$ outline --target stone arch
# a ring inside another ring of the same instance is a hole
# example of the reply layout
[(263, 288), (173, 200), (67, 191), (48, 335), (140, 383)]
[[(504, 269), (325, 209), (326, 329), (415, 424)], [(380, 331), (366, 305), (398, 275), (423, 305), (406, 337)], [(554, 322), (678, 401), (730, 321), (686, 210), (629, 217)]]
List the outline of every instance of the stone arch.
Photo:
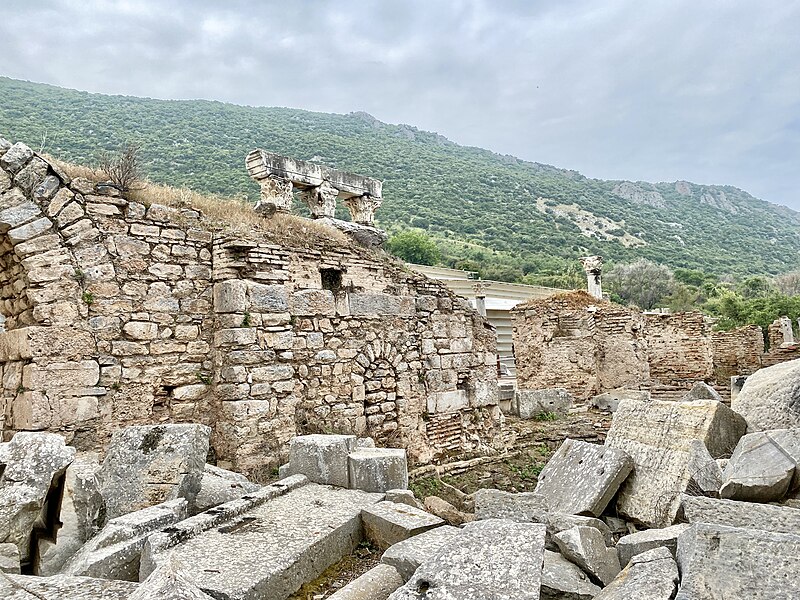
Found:
[(365, 434), (383, 443), (397, 435), (400, 409), (403, 398), (397, 386), (398, 376), (397, 368), (402, 360), (402, 356), (393, 344), (384, 340), (376, 339), (367, 345), (355, 359), (353, 370), (363, 381), (355, 386), (352, 393), (354, 400), (362, 402), (365, 420)]

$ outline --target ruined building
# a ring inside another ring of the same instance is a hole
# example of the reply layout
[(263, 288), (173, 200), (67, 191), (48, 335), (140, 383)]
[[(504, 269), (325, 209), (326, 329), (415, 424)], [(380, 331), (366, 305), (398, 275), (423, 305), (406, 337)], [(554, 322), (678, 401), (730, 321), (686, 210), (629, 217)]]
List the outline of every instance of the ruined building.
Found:
[[(338, 227), (373, 246), (382, 233), (373, 226), (374, 211), (381, 204), (381, 182), (257, 151), (248, 155), (247, 166), (262, 187), (262, 206), (268, 213), (288, 211), (293, 190), (298, 189), (314, 215), (330, 222), (331, 228), (308, 220), (308, 239), (277, 239), (254, 230), (245, 235), (232, 233), (194, 209), (126, 201), (113, 187), (70, 177), (23, 144), (0, 141), (0, 232), (2, 240), (0, 361), (2, 368), (1, 430), (6, 441), (17, 431), (57, 431), (79, 450), (104, 448), (112, 431), (125, 425), (168, 422), (199, 422), (212, 426), (212, 451), (218, 464), (263, 479), (282, 462), (291, 436), (314, 432), (355, 433), (407, 448), (412, 461), (425, 462), (444, 455), (484, 451), (493, 444), (502, 419), (497, 404), (495, 336), (485, 319), (442, 285), (410, 271), (381, 252), (363, 247), (332, 228)], [(337, 198), (350, 208), (354, 223), (333, 220)]]

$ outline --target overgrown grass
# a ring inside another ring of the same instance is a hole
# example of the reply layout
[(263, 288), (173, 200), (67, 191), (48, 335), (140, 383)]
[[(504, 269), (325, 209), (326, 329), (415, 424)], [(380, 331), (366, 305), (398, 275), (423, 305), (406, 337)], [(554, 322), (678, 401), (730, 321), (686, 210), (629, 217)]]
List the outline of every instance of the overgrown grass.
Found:
[(560, 419), (560, 414), (553, 412), (543, 412), (535, 415), (534, 420), (544, 422), (555, 421)]

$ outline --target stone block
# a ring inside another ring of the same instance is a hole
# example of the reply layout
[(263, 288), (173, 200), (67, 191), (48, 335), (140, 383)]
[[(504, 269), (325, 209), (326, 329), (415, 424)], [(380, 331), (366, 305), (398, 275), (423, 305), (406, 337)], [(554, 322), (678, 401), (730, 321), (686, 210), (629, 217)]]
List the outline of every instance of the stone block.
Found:
[(289, 310), (288, 295), (286, 287), (282, 285), (266, 285), (247, 281), (248, 290), (249, 310), (256, 313), (285, 312)]
[(545, 600), (591, 600), (599, 593), (601, 588), (591, 582), (586, 574), (577, 566), (556, 552), (545, 550), (544, 555), (541, 586), (541, 598)]
[(307, 289), (294, 292), (289, 299), (290, 312), (296, 316), (333, 316), (336, 312), (335, 300), (333, 294), (330, 290), (315, 289)]
[(48, 231), (52, 228), (52, 223), (47, 217), (42, 217), (34, 221), (15, 228), (8, 231), (8, 237), (12, 244), (16, 244), (27, 241)]
[(691, 440), (700, 440), (713, 456), (721, 456), (731, 451), (745, 431), (746, 425), (743, 419), (724, 405), (712, 400), (700, 400), (689, 402), (652, 401), (647, 404), (623, 400), (615, 414), (605, 442), (606, 446), (623, 450), (631, 456), (634, 462), (634, 470), (619, 490), (616, 506), (620, 515), (651, 527), (665, 527), (673, 523), (680, 504), (680, 495), (688, 489), (692, 474), (689, 469)]
[(392, 592), (405, 583), (395, 568), (387, 564), (379, 564), (346, 585), (330, 596), (328, 600), (386, 600)]
[(450, 390), (452, 391), (434, 392), (429, 392), (427, 399), (427, 409), (430, 414), (440, 413), (455, 412), (469, 407), (469, 398), (465, 390)]
[(130, 596), (139, 587), (138, 583), (62, 575), (58, 575), (46, 578), (27, 575), (12, 575), (7, 579), (0, 576), (0, 597), (4, 600), (32, 600), (36, 598), (50, 600), (129, 600)]
[(624, 568), (633, 557), (653, 549), (661, 547), (667, 548), (674, 558), (677, 547), (677, 539), (689, 526), (686, 522), (665, 528), (644, 530), (627, 535), (619, 539), (616, 546), (620, 564)]
[(27, 201), (22, 203), (0, 211), (0, 232), (4, 233), (10, 229), (20, 226), (37, 218), (41, 217), (41, 210), (39, 205)]
[(218, 313), (242, 313), (246, 311), (247, 307), (246, 295), (247, 293), (247, 284), (246, 280), (233, 279), (214, 283), (214, 310)]
[(516, 389), (512, 411), (522, 419), (532, 419), (542, 414), (553, 413), (565, 416), (573, 405), (573, 397), (565, 388), (539, 389), (538, 390)]
[(348, 455), (356, 449), (356, 435), (331, 435), (313, 434), (293, 438), (290, 443), (289, 454), (289, 469), (291, 474), (303, 474), (312, 482), (347, 488), (349, 484), (349, 466)]
[(650, 392), (645, 390), (630, 390), (621, 388), (613, 390), (594, 396), (590, 401), (590, 405), (600, 410), (611, 412), (616, 412), (620, 402), (623, 400), (627, 400), (643, 402), (648, 402), (651, 397)]
[(401, 503), (417, 508), (422, 509), (423, 506), (415, 496), (413, 491), (406, 489), (392, 489), (386, 491), (385, 500), (392, 502)]
[(390, 600), (416, 600), (422, 596), (431, 600), (472, 600), (496, 598), (505, 598), (517, 600), (539, 600), (542, 574), (545, 531), (544, 525), (492, 519), (468, 524), (455, 542), (445, 545), (432, 557), (421, 565), (407, 583), (390, 596)]
[(545, 497), (550, 511), (572, 514), (600, 516), (619, 488), (633, 468), (633, 461), (625, 451), (567, 438), (539, 475), (535, 492)]
[(195, 501), (195, 511), (200, 512), (241, 497), (246, 494), (259, 490), (262, 487), (251, 482), (243, 475), (208, 464), (206, 464), (204, 470), (200, 488)]
[(788, 428), (800, 428), (800, 358), (758, 370), (748, 377), (741, 390), (732, 401), (731, 408), (745, 418), (750, 432)]
[(385, 492), (390, 489), (405, 489), (408, 485), (408, 475), (406, 453), (405, 449), (371, 448), (359, 448), (348, 455), (349, 475), (349, 488), (371, 492)]
[(722, 485), (719, 491), (721, 498), (754, 502), (769, 502), (781, 500), (786, 494), (795, 475), (796, 462), (779, 446), (773, 442), (770, 432), (757, 432), (748, 434), (741, 438), (722, 475)]
[(124, 333), (133, 339), (138, 340), (155, 340), (158, 336), (158, 325), (155, 323), (140, 321), (130, 321), (124, 325), (123, 330)]
[(17, 574), (21, 573), (20, 564), (20, 554), (19, 549), (15, 543), (0, 543), (0, 572), (6, 573)]
[(383, 501), (365, 508), (362, 512), (362, 516), (366, 537), (382, 549), (385, 549), (394, 544), (436, 527), (442, 526), (446, 523), (440, 518), (405, 504)]
[(704, 497), (684, 495), (681, 500), (681, 518), (691, 524), (708, 523), (732, 527), (751, 528), (784, 533), (797, 533), (800, 529), (800, 509), (791, 507), (768, 504), (762, 504)]
[(460, 529), (448, 525), (444, 525), (423, 532), (402, 541), (397, 542), (386, 549), (381, 558), (381, 562), (390, 565), (396, 569), (404, 582), (410, 579), (419, 566), (430, 559), (445, 545), (455, 541), (462, 534)]
[(606, 586), (614, 579), (621, 569), (616, 549), (607, 547), (602, 534), (596, 528), (579, 526), (554, 534), (554, 540), (562, 555), (588, 573), (594, 580)]
[(474, 521), (474, 515), (469, 515), (459, 510), (451, 503), (437, 496), (427, 496), (424, 501), (424, 509), (430, 513), (435, 515), (441, 518), (451, 525), (456, 526), (460, 526), (467, 522)]
[(204, 593), (185, 572), (189, 569), (175, 560), (165, 561), (165, 562), (145, 579), (135, 592), (129, 596), (128, 600), (215, 600), (210, 596)]
[(26, 163), (34, 156), (33, 150), (22, 142), (18, 142), (9, 147), (4, 154), (0, 158), (0, 166), (13, 174), (21, 170)]
[(698, 381), (693, 386), (691, 390), (683, 397), (681, 401), (708, 400), (714, 400), (720, 402), (724, 401), (715, 389), (703, 381)]
[(128, 427), (114, 432), (105, 458), (97, 475), (99, 490), (104, 500), (107, 518), (112, 519), (171, 499), (184, 498), (189, 502), (189, 509), (193, 510), (196, 496), (200, 489), (209, 446), (210, 428), (200, 424), (170, 424)]
[(380, 315), (396, 315), (401, 314), (402, 302), (400, 297), (392, 295), (379, 293), (375, 294), (363, 293), (352, 293), (348, 295), (349, 301), (350, 313), (355, 316)]
[(744, 598), (785, 599), (800, 598), (800, 580), (797, 576), (800, 545), (800, 535), (730, 527), (714, 524), (699, 523), (692, 526), (680, 535), (678, 542), (677, 559), (681, 574), (681, 586), (675, 600), (695, 600), (699, 598)]
[(493, 489), (480, 489), (473, 493), (475, 517), (479, 520), (486, 519), (509, 519), (521, 521), (537, 521), (541, 515), (549, 512), (549, 507), (546, 498), (533, 492), (514, 493)]
[(718, 463), (711, 455), (703, 442), (699, 440), (691, 440), (689, 443), (689, 462), (688, 467), (690, 475), (690, 479), (688, 489), (693, 493), (697, 493), (704, 495), (717, 496), (722, 482), (722, 471)]
[[(678, 587), (679, 575), (677, 564), (667, 548), (658, 548), (635, 556), (611, 583), (595, 596), (593, 600), (672, 600)], [(692, 600), (698, 600), (707, 596), (698, 596)]]

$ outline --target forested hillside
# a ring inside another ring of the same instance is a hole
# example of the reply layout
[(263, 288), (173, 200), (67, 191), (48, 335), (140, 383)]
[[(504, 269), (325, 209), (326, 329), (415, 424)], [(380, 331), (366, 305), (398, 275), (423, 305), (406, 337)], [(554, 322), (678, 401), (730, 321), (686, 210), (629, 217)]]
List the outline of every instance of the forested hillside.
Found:
[(697, 269), (718, 275), (774, 274), (790, 270), (800, 264), (800, 213), (759, 200), (736, 188), (679, 182), (651, 184), (589, 179), (578, 173), (452, 143), (441, 136), (404, 125), (387, 125), (364, 113), (324, 114), (292, 109), (247, 107), (208, 101), (168, 101), (90, 94), (0, 77), (0, 135), (71, 161), (92, 163), (101, 149), (112, 150), (127, 142), (141, 143), (145, 171), (150, 179), (207, 192), (256, 198), (259, 190), (246, 174), (243, 162), (248, 151), (257, 147), (384, 179), (384, 205), (378, 212), (379, 224), (393, 232), (410, 226), (426, 230), (440, 244), (446, 264), (481, 271), (485, 277), (556, 283), (557, 279), (546, 277), (574, 270), (576, 257), (595, 253), (617, 262), (643, 257), (674, 267)]

